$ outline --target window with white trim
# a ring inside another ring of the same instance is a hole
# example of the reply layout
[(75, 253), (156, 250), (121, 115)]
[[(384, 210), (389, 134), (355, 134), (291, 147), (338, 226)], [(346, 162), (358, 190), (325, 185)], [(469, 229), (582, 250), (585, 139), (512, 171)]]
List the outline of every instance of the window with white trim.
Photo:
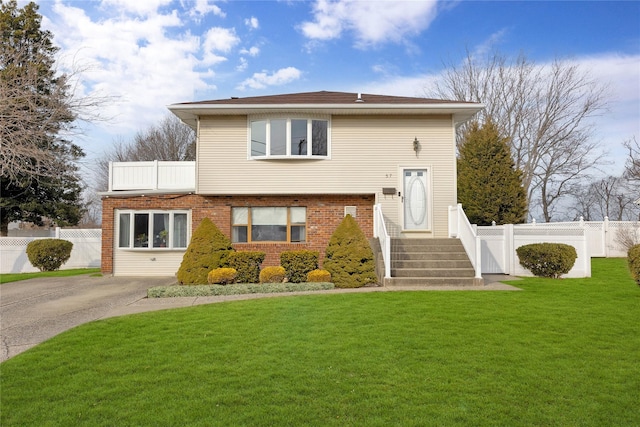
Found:
[(249, 128), (250, 150), (250, 157), (259, 159), (270, 158), (325, 158), (329, 156), (329, 120), (325, 119), (299, 118), (260, 118), (250, 120)]
[(188, 211), (143, 211), (132, 210), (128, 211), (118, 211), (117, 217), (118, 225), (118, 248), (129, 249), (186, 249), (188, 242)]
[(261, 242), (306, 242), (306, 207), (232, 207), (232, 243)]

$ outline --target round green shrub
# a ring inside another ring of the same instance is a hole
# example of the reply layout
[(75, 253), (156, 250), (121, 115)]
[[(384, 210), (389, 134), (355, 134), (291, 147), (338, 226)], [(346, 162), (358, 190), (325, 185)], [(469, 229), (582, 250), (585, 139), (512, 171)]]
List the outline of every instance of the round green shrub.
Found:
[(194, 232), (188, 246), (177, 274), (178, 283), (185, 285), (191, 285), (206, 284), (208, 272), (213, 269), (228, 266), (227, 260), (230, 254), (233, 250), (231, 242), (217, 227), (209, 218), (204, 218)]
[(280, 255), (281, 266), (285, 268), (287, 280), (292, 283), (298, 283), (305, 282), (309, 272), (318, 268), (319, 253), (317, 251), (307, 250), (294, 250), (290, 251), (283, 251)]
[(627, 256), (629, 268), (633, 278), (639, 286), (640, 284), (640, 243), (631, 247), (628, 252), (628, 258)]
[(521, 246), (516, 249), (520, 264), (525, 268), (531, 271), (535, 276), (551, 278), (558, 278), (562, 275), (568, 273), (574, 265), (577, 255), (575, 248), (570, 245), (559, 243), (537, 243)]
[(377, 282), (375, 271), (374, 256), (368, 240), (352, 216), (348, 214), (336, 229), (330, 239), (327, 247), (323, 266), (331, 275), (332, 280), (337, 288), (353, 288), (360, 287)]
[(250, 251), (236, 251), (238, 252), (233, 252), (229, 255), (228, 262), (229, 267), (234, 268), (237, 272), (236, 283), (259, 283), (260, 266), (266, 256), (266, 252)]
[(67, 262), (70, 257), (73, 246), (71, 242), (60, 239), (39, 239), (31, 242), (27, 245), (26, 252), (30, 263), (41, 271), (54, 271), (59, 269), (63, 264)]
[(286, 270), (281, 266), (270, 266), (264, 268), (260, 273), (259, 277), (260, 283), (280, 283), (284, 281), (286, 277)]
[(234, 283), (237, 275), (237, 271), (233, 268), (224, 267), (214, 269), (209, 272), (207, 278), (209, 284), (216, 284), (225, 285), (229, 284)]
[(331, 282), (331, 275), (327, 270), (319, 269), (318, 269), (310, 271), (307, 275), (307, 282)]

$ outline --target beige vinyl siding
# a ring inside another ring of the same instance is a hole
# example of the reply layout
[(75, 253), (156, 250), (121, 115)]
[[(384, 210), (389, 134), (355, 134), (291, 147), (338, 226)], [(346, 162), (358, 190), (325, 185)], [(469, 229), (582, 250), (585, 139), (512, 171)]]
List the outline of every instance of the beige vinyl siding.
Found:
[(113, 263), (113, 275), (116, 276), (174, 276), (177, 272), (183, 258), (184, 251), (176, 250), (136, 250), (130, 249), (126, 250), (114, 248)]
[[(401, 167), (430, 168), (433, 210), (432, 229), (434, 237), (445, 236), (447, 232), (447, 206), (456, 204), (455, 171), (455, 148), (453, 124), (451, 116), (332, 116), (330, 124), (330, 159), (247, 160), (248, 128), (246, 116), (201, 118), (198, 154), (198, 194), (374, 194), (383, 207), (393, 234), (400, 235), (399, 211), (401, 207), (399, 197), (382, 195), (382, 187), (394, 187), (400, 192), (402, 187)], [(413, 149), (413, 140), (417, 137), (422, 147), (417, 158)]]

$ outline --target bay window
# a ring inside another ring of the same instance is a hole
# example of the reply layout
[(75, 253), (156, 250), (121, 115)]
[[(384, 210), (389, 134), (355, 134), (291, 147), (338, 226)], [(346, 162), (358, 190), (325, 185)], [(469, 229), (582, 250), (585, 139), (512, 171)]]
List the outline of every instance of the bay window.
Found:
[(125, 248), (156, 249), (162, 248), (175, 249), (183, 249), (187, 247), (188, 241), (188, 211), (119, 211), (117, 216), (118, 238), (118, 248)]
[(232, 242), (236, 243), (249, 242), (306, 242), (306, 207), (234, 207), (232, 210)]
[(316, 158), (329, 156), (329, 119), (289, 118), (261, 118), (250, 121), (249, 129), (250, 137), (250, 158)]

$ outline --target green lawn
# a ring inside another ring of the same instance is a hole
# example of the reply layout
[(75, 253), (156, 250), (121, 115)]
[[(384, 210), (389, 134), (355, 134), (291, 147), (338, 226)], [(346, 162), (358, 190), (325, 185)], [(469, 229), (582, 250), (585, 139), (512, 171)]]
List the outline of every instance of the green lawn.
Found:
[(100, 268), (83, 268), (81, 269), (72, 269), (44, 272), (22, 273), (18, 273), (0, 274), (0, 284), (24, 280), (42, 277), (66, 277), (78, 275), (91, 274), (93, 275), (100, 274)]
[(1, 425), (180, 426), (301, 426), (433, 426), (640, 426), (640, 288), (631, 279), (624, 259), (594, 259), (592, 279), (530, 279), (514, 282), (523, 292), (397, 292), (294, 296), (217, 304), (109, 319), (76, 328), (1, 364)]

